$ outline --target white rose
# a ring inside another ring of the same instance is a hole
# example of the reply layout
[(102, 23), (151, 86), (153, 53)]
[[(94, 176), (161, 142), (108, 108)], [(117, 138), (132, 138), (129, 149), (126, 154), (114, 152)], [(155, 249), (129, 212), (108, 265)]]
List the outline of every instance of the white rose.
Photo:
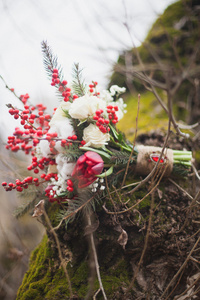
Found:
[(73, 118), (81, 120), (87, 119), (88, 117), (93, 115), (94, 113), (95, 115), (96, 110), (101, 109), (105, 110), (106, 108), (106, 104), (104, 100), (97, 98), (99, 97), (86, 95), (73, 100), (75, 101), (71, 104), (69, 111), (70, 116)]
[(107, 143), (110, 139), (110, 137), (109, 133), (102, 133), (96, 125), (92, 124), (89, 125), (89, 126), (84, 129), (83, 134), (83, 139), (86, 143), (85, 146), (89, 146), (93, 147), (98, 148), (102, 147), (107, 144)]

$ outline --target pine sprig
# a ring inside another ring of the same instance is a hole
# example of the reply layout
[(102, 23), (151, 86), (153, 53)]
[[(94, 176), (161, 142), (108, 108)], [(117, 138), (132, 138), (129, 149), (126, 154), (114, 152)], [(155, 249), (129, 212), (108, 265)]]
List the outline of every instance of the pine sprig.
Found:
[(79, 96), (79, 97), (85, 95), (86, 86), (83, 79), (82, 78), (82, 68), (81, 70), (78, 63), (75, 63), (73, 67), (72, 74), (73, 78), (72, 85), (73, 92)]
[(80, 124), (79, 120), (72, 118), (68, 111), (67, 110), (63, 110), (67, 118), (69, 119), (70, 123), (72, 126), (79, 140), (83, 139), (82, 138), (82, 134), (85, 127), (85, 125), (84, 124)]
[(68, 201), (68, 205), (67, 210), (60, 210), (56, 217), (56, 218), (59, 222), (63, 220), (65, 221), (65, 223), (66, 229), (69, 222), (73, 221), (79, 212), (84, 213), (88, 211), (91, 207), (91, 205), (94, 199), (94, 196), (89, 189), (85, 189), (84, 191), (81, 191), (81, 193), (78, 193), (77, 197)]
[(68, 160), (68, 162), (76, 162), (78, 159), (83, 153), (79, 147), (80, 146), (76, 143), (73, 143), (72, 145), (68, 147), (68, 145), (65, 150), (65, 154)]
[[(43, 63), (47, 74), (50, 80), (52, 80), (52, 78), (53, 70), (56, 69), (58, 70), (58, 73), (60, 81), (62, 82), (64, 77), (62, 68), (58, 63), (57, 55), (56, 57), (52, 52), (51, 48), (48, 45), (46, 41), (44, 41), (40, 44), (42, 45), (43, 59)], [(63, 99), (62, 94), (58, 89), (59, 85), (55, 85), (55, 86), (57, 89), (58, 96), (62, 99)]]
[(29, 199), (20, 206), (16, 208), (15, 212), (14, 210), (14, 215), (17, 219), (24, 216), (25, 214), (35, 207), (35, 206), (38, 202), (39, 197), (38, 196), (40, 195), (36, 194), (34, 198)]
[[(113, 153), (115, 153), (111, 156), (110, 160), (116, 164), (117, 165), (126, 165), (128, 162), (130, 157), (130, 153), (125, 152), (121, 151), (112, 150)], [(132, 156), (131, 159), (130, 163), (132, 163), (136, 162), (137, 157)]]

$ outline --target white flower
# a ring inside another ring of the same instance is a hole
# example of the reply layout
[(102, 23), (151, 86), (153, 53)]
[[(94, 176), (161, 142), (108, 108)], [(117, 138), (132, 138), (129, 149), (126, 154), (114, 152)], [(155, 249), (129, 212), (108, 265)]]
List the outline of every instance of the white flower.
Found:
[(60, 121), (67, 119), (67, 117), (64, 111), (68, 111), (71, 105), (71, 102), (67, 101), (69, 102), (62, 101), (56, 110), (49, 124), (51, 128), (52, 124), (53, 126), (55, 122)]
[(57, 155), (56, 154), (55, 160), (57, 165), (57, 169), (59, 174), (62, 178), (64, 180), (69, 179), (74, 168), (75, 164), (76, 163), (69, 163), (68, 161), (68, 157), (66, 156), (61, 153)]
[(65, 139), (69, 136), (73, 135), (74, 133), (73, 127), (70, 122), (70, 121), (67, 117), (64, 111), (66, 110), (68, 111), (72, 103), (63, 101), (61, 103), (55, 112), (49, 124), (50, 126), (49, 134), (50, 133), (56, 132), (57, 133), (59, 138), (61, 138)]
[(110, 93), (113, 97), (115, 94), (119, 94), (117, 95), (124, 93), (126, 90), (126, 88), (122, 87), (123, 88), (118, 87), (120, 86), (114, 85), (110, 87)]
[(105, 110), (106, 108), (106, 104), (104, 100), (97, 98), (99, 97), (86, 95), (73, 100), (75, 101), (71, 104), (69, 111), (70, 116), (73, 118), (81, 120), (87, 119), (90, 116), (94, 115), (96, 111), (96, 110), (101, 109)]
[(108, 104), (108, 103), (113, 101), (113, 97), (112, 97), (110, 92), (107, 90), (103, 90), (101, 93), (101, 97), (105, 102), (106, 100), (107, 106)]
[(85, 146), (89, 146), (97, 148), (100, 148), (107, 144), (107, 143), (110, 139), (110, 137), (109, 133), (102, 133), (96, 125), (92, 124), (89, 125), (89, 126), (84, 129), (83, 134), (83, 139), (86, 143)]

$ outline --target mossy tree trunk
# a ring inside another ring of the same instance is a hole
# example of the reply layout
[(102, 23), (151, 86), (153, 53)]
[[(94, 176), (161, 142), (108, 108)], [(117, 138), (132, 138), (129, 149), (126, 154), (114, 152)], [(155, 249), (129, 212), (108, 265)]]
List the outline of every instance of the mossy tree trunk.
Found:
[[(197, 206), (192, 199), (193, 191), (190, 179), (165, 178), (156, 186), (158, 182), (156, 178), (144, 184), (137, 192), (121, 196), (120, 192), (113, 197), (114, 203), (110, 198), (104, 198), (96, 206), (96, 210), (91, 213), (92, 226), (88, 228), (86, 215), (81, 213), (69, 224), (67, 230), (63, 224), (56, 232), (63, 259), (66, 264), (73, 296), (70, 296), (69, 282), (62, 267), (55, 237), (49, 229), (45, 220), (42, 221), (47, 228), (47, 233), (38, 247), (32, 254), (30, 261), (30, 267), (25, 276), (17, 296), (17, 300), (40, 299), (104, 299), (103, 295), (99, 288), (99, 282), (96, 275), (93, 253), (89, 237), (92, 233), (95, 240), (96, 249), (102, 282), (107, 299), (177, 299), (174, 297), (187, 290), (188, 285), (193, 283), (199, 275), (199, 263), (198, 258), (200, 254), (198, 243), (199, 222), (200, 214)], [(47, 211), (53, 227), (57, 224), (55, 217), (59, 204), (49, 204)], [(131, 209), (121, 214), (109, 213), (123, 211), (137, 203), (141, 198), (145, 199)], [(135, 176), (127, 180), (131, 182), (142, 179)], [(193, 286), (192, 291), (198, 290), (199, 280)], [(152, 137), (146, 136), (146, 144)], [(195, 295), (200, 298), (200, 292)], [(160, 136), (156, 142), (159, 144)], [(151, 193), (145, 197), (149, 191)]]

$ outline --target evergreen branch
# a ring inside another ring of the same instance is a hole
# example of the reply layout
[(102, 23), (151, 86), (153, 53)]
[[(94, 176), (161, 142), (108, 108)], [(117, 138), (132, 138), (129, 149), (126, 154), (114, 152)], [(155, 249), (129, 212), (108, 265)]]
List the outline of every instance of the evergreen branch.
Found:
[(72, 126), (74, 130), (76, 135), (77, 135), (78, 139), (78, 140), (82, 140), (83, 133), (84, 127), (85, 129), (85, 124), (80, 124), (80, 121), (77, 119), (72, 118), (68, 111), (67, 110), (63, 110), (67, 118), (69, 119), (70, 123)]
[(76, 162), (78, 159), (83, 153), (79, 147), (80, 146), (76, 143), (74, 143), (71, 145), (66, 147), (65, 150), (65, 154), (67, 158), (68, 162)]
[[(58, 60), (57, 56), (54, 55), (50, 47), (45, 40), (40, 44), (42, 45), (43, 59), (43, 63), (47, 74), (50, 80), (52, 80), (52, 78), (53, 70), (56, 69), (58, 70), (58, 75), (60, 82), (62, 82), (64, 78), (62, 67), (58, 64)], [(63, 93), (58, 90), (59, 85), (57, 83), (55, 86), (57, 89), (57, 93), (59, 98), (63, 99), (62, 94)]]
[(88, 205), (91, 205), (92, 201), (94, 200), (95, 196), (96, 195), (90, 193), (92, 192), (88, 189), (83, 190), (85, 191), (81, 190), (80, 194), (78, 191), (78, 197), (77, 195), (76, 199), (72, 199), (68, 201), (68, 207), (66, 211), (62, 210), (57, 214), (56, 219), (61, 222), (53, 229), (57, 231), (65, 220), (66, 227), (68, 223), (73, 220), (77, 213), (84, 209), (84, 213), (88, 211)]
[[(110, 159), (112, 163), (113, 162), (117, 165), (126, 165), (128, 162), (130, 157), (130, 153), (128, 153), (124, 151), (120, 151), (112, 150), (113, 154), (114, 153), (111, 157)], [(131, 159), (130, 163), (135, 163), (137, 158), (137, 156), (132, 156)]]
[(21, 206), (17, 207), (18, 208), (14, 211), (14, 215), (17, 219), (24, 216), (27, 212), (34, 208), (38, 201), (39, 195), (40, 194), (36, 193), (34, 198), (30, 199), (22, 204)]
[(83, 79), (82, 78), (82, 68), (81, 70), (78, 63), (75, 63), (73, 68), (72, 73), (73, 78), (72, 85), (73, 92), (79, 96), (84, 96), (86, 92), (86, 86)]
[(60, 80), (62, 81), (63, 78), (62, 69), (60, 65), (58, 65), (58, 61), (57, 57), (53, 55), (51, 48), (48, 45), (46, 41), (44, 41), (40, 44), (42, 45), (43, 59), (44, 66), (48, 76), (52, 79), (53, 69), (58, 69), (59, 75)]

